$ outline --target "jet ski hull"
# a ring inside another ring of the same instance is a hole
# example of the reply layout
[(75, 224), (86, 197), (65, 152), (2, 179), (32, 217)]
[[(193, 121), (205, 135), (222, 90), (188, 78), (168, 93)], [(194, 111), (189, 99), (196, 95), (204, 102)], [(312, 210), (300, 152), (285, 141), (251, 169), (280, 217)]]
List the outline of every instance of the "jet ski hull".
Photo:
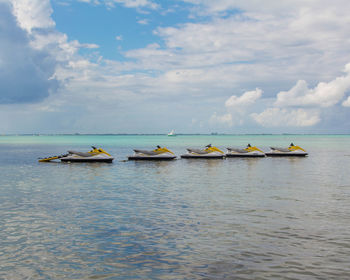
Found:
[(187, 154), (183, 154), (185, 155), (181, 155), (181, 158), (190, 159), (194, 159), (192, 158), (199, 159), (223, 159), (224, 157), (224, 155), (197, 155)]
[(99, 162), (112, 163), (113, 159), (114, 158), (94, 158), (96, 159), (90, 158), (61, 158), (60, 160), (63, 162)]
[(276, 157), (304, 157), (308, 155), (308, 153), (301, 153), (285, 152), (269, 152), (265, 154), (267, 155), (265, 156)]
[(170, 157), (168, 156), (130, 156), (129, 155), (128, 160), (142, 160), (147, 161), (145, 160), (152, 161), (168, 161), (173, 160), (177, 157), (175, 156)]
[(265, 154), (261, 154), (245, 153), (228, 153), (224, 156), (229, 157), (243, 157), (247, 158), (256, 157), (265, 157)]

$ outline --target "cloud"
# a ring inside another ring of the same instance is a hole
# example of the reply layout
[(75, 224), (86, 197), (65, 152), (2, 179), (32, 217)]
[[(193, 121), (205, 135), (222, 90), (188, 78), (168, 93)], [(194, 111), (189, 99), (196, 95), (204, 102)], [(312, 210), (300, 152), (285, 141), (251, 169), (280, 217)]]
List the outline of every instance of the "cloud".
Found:
[(350, 107), (350, 95), (342, 104), (344, 107)]
[(208, 122), (212, 125), (218, 124), (222, 125), (226, 125), (230, 127), (234, 125), (243, 125), (246, 113), (255, 102), (261, 97), (262, 93), (261, 89), (256, 88), (256, 89), (252, 91), (248, 91), (244, 93), (240, 96), (233, 95), (225, 101), (225, 105), (226, 109), (230, 111), (225, 114), (221, 115), (217, 115), (216, 111), (210, 118)]
[[(274, 99), (272, 99), (274, 107), (270, 107), (271, 102), (260, 102), (260, 106), (256, 106), (257, 101), (262, 95), (262, 90), (257, 88), (253, 91), (249, 91), (240, 96), (232, 95), (225, 103), (225, 107), (230, 110), (230, 113), (221, 117), (214, 114), (211, 118), (212, 124), (214, 120), (218, 123), (225, 123), (224, 119), (231, 120), (226, 122), (230, 127), (234, 124), (233, 120), (240, 120), (235, 124), (241, 124), (250, 117), (257, 123), (265, 127), (302, 127), (313, 126), (317, 124), (321, 121), (322, 108), (333, 107), (339, 103), (344, 97), (345, 93), (350, 87), (350, 63), (345, 66), (345, 71), (346, 75), (338, 77), (327, 83), (321, 82), (313, 89), (309, 89), (305, 81), (300, 81), (288, 91), (284, 92), (279, 92)], [(251, 105), (255, 105), (254, 109), (264, 108), (261, 113), (254, 112), (249, 114), (248, 109)], [(345, 107), (350, 106), (350, 97), (341, 104)], [(290, 109), (290, 107), (295, 107), (295, 109)], [(325, 115), (329, 114), (328, 110)], [(305, 109), (299, 107), (307, 107)]]
[(125, 7), (131, 8), (135, 8), (144, 7), (152, 9), (157, 9), (159, 6), (155, 2), (147, 0), (112, 0), (107, 2), (111, 2), (118, 3), (125, 5)]
[[(350, 61), (347, 25), (350, 25), (350, 19), (341, 9), (332, 5), (332, 9), (327, 5), (320, 11), (320, 6), (312, 10), (309, 5), (298, 1), (292, 10), (285, 5), (274, 5), (270, 0), (262, 13), (258, 13), (252, 4), (246, 4), (242, 1), (218, 1), (223, 5), (236, 5), (240, 12), (224, 17), (215, 17), (211, 20), (203, 23), (188, 23), (173, 27), (159, 28), (154, 32), (166, 42), (166, 48), (161, 48), (144, 58), (139, 56), (140, 62), (154, 65), (158, 68), (173, 70), (193, 68), (197, 70), (203, 69), (213, 81), (219, 76), (218, 83), (223, 84), (239, 85), (246, 88), (267, 85), (264, 89), (266, 95), (270, 95), (283, 86), (292, 84), (301, 77), (311, 82), (329, 80), (344, 65), (344, 61)], [(216, 6), (220, 6), (214, 1), (195, 1), (199, 5), (204, 3)], [(327, 12), (325, 17), (318, 16)], [(271, 11), (267, 8), (271, 6)], [(329, 44), (324, 44), (325, 40)]]
[[(30, 31), (33, 27), (37, 27), (38, 23), (34, 19), (31, 21), (26, 18), (21, 25), (12, 14), (11, 6), (5, 2), (0, 2), (0, 40), (1, 44), (0, 53), (0, 104), (25, 103), (38, 102), (57, 90), (59, 84), (58, 80), (53, 77), (57, 61), (50, 53), (45, 50), (38, 50), (32, 47), (26, 30)], [(18, 11), (20, 5), (19, 1), (14, 1), (17, 6), (17, 14), (23, 18), (23, 13)], [(23, 26), (24, 30), (19, 26)]]
[(141, 19), (143, 20), (139, 20), (136, 22), (142, 25), (146, 25), (150, 23), (149, 22), (147, 19)]
[(232, 126), (233, 122), (232, 119), (232, 115), (228, 113), (220, 116), (215, 112), (210, 118), (209, 123), (213, 125), (218, 124), (225, 124), (229, 126)]
[(50, 4), (50, 0), (12, 0), (11, 2), (13, 6), (13, 13), (17, 19), (20, 27), (30, 33), (32, 29), (39, 28), (47, 28), (55, 26), (55, 22), (52, 20), (51, 15), (53, 11)]
[(260, 98), (262, 94), (262, 90), (258, 88), (257, 87), (254, 91), (250, 91), (246, 92), (238, 98), (236, 95), (232, 95), (227, 101), (226, 99), (225, 106), (228, 108), (232, 108), (250, 105), (255, 103), (256, 100)]
[[(224, 14), (228, 12), (233, 10), (244, 11), (251, 13), (260, 14), (282, 14), (287, 15), (291, 13), (298, 13), (300, 8), (304, 6), (303, 13), (308, 13), (310, 9), (316, 11), (330, 4), (327, 0), (310, 1), (296, 0), (285, 0), (283, 1), (267, 0), (264, 1), (264, 5), (259, 5), (261, 4), (260, 0), (252, 0), (248, 1), (244, 0), (218, 0), (214, 1), (210, 0), (182, 0), (183, 2), (190, 3), (194, 5), (193, 13), (201, 15), (216, 15), (222, 13)], [(343, 7), (349, 4), (348, 3), (347, 0), (337, 0), (336, 2), (338, 7)], [(327, 20), (326, 16), (323, 20)], [(319, 17), (318, 13), (315, 14)]]
[(81, 48), (92, 49), (98, 49), (99, 47), (99, 45), (91, 43), (85, 43), (83, 44), (79, 44), (80, 49)]
[[(40, 85), (46, 85), (43, 90), (29, 90), (28, 97), (39, 91), (41, 93), (26, 101), (19, 95), (12, 93), (11, 102), (40, 102), (26, 107), (28, 115), (35, 114), (41, 119), (56, 114), (54, 119), (62, 121), (62, 129), (89, 128), (95, 123), (99, 132), (103, 129), (97, 125), (102, 123), (105, 128), (113, 127), (147, 131), (154, 128), (153, 120), (157, 121), (157, 127), (168, 126), (171, 120), (176, 119), (181, 129), (194, 118), (197, 124), (209, 119), (211, 123), (229, 127), (235, 124), (256, 125), (262, 123), (266, 126), (279, 120), (264, 121), (271, 115), (285, 119), (281, 126), (286, 124), (305, 126), (320, 122), (325, 107), (329, 105), (329, 116), (342, 99), (341, 92), (347, 82), (341, 79), (333, 83), (327, 82), (319, 87), (300, 86), (298, 98), (304, 99), (297, 105), (292, 105), (290, 100), (280, 107), (270, 108), (276, 100), (276, 93), (295, 84), (299, 80), (304, 80), (315, 86), (320, 81), (330, 81), (336, 77), (347, 79), (347, 73), (343, 78), (339, 72), (345, 61), (350, 61), (349, 17), (345, 8), (348, 2), (340, 1), (341, 6), (322, 0), (322, 6), (313, 1), (266, 1), (262, 7), (257, 1), (203, 0), (193, 0), (192, 18), (189, 23), (177, 23), (172, 26), (156, 28), (153, 34), (158, 42), (144, 46), (141, 39), (138, 48), (119, 53), (124, 56), (120, 61), (104, 59), (102, 50), (95, 50), (82, 57), (77, 53), (81, 47), (97, 49), (97, 45), (69, 41), (67, 36), (54, 29), (54, 23), (51, 18), (52, 10), (48, 0), (40, 6), (39, 0), (21, 0), (22, 4), (17, 6), (17, 26), (26, 31), (18, 38), (22, 38), (21, 44), (14, 44), (17, 53), (22, 51), (25, 55), (19, 59), (11, 58), (16, 65), (34, 63), (28, 72), (42, 73)], [(132, 8), (157, 10), (159, 1), (113, 1), (83, 0), (94, 5), (105, 5), (111, 8), (117, 5)], [(231, 96), (226, 102), (223, 114), (212, 114), (232, 93), (254, 88), (241, 96)], [(318, 102), (320, 98), (304, 98), (311, 93), (328, 92), (328, 88), (335, 92)], [(66, 87), (56, 95), (51, 95), (58, 81)], [(24, 107), (11, 105), (20, 112)], [(189, 5), (180, 6), (180, 11), (187, 9)], [(199, 14), (212, 17), (195, 18)], [(2, 55), (7, 56), (4, 49), (0, 49)], [(295, 118), (294, 122), (288, 122), (288, 118)], [(0, 67), (5, 60), (1, 58)], [(31, 81), (40, 80), (34, 77)], [(178, 130), (176, 125), (170, 125)]]
[[(346, 75), (338, 77), (327, 83), (321, 82), (313, 89), (309, 89), (306, 82), (300, 79), (289, 91), (283, 91), (278, 93), (273, 107), (268, 108), (259, 113), (254, 113), (250, 115), (256, 122), (265, 127), (280, 126), (292, 126), (299, 127), (312, 126), (319, 123), (321, 119), (322, 108), (335, 107), (344, 97), (345, 93), (350, 87), (350, 64), (347, 64), (344, 71)], [(346, 107), (349, 102), (350, 104), (349, 98), (341, 104)], [(300, 109), (289, 109), (289, 107), (295, 107)], [(308, 107), (303, 109), (299, 107)]]
[(146, 8), (155, 10), (155, 9), (159, 8), (159, 5), (153, 1), (147, 0), (106, 0), (102, 1), (94, 0), (77, 0), (80, 2), (89, 3), (94, 5), (98, 5), (103, 4), (110, 8), (112, 8), (119, 4), (124, 6), (128, 8)]
[(256, 122), (265, 127), (284, 127), (288, 126), (295, 127), (303, 127), (312, 126), (320, 122), (319, 111), (315, 110), (314, 111), (310, 111), (303, 109), (299, 109), (291, 110), (276, 108), (269, 108), (259, 114), (255, 113), (251, 114), (251, 116)]
[[(83, 59), (77, 54), (79, 49), (83, 48), (90, 49), (96, 49), (100, 47), (95, 44), (82, 44), (77, 41), (68, 41), (67, 35), (61, 33), (52, 28), (54, 25), (50, 16), (52, 12), (50, 2), (45, 0), (39, 1), (16, 0), (12, 2), (0, 0), (0, 39), (2, 46), (0, 50), (0, 103), (4, 104), (27, 103), (40, 102), (52, 94), (74, 77), (77, 77), (77, 71), (80, 75), (84, 76), (86, 69), (92, 67), (93, 63)], [(72, 67), (75, 65), (79, 65), (79, 67)]]
[(275, 101), (275, 106), (281, 107), (296, 106), (313, 106), (328, 107), (332, 106), (336, 104), (343, 99), (345, 93), (350, 87), (350, 64), (345, 65), (345, 76), (339, 77), (328, 83), (321, 82), (313, 89), (309, 89), (306, 82), (300, 79), (295, 86), (291, 90), (278, 93), (276, 103)]

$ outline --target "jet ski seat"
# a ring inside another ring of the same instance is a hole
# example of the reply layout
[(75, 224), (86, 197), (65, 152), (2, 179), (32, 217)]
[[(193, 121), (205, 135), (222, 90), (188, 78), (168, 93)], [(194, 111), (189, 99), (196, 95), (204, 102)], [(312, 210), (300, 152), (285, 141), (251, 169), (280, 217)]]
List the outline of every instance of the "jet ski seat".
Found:
[(141, 153), (147, 155), (157, 155), (159, 154), (153, 151), (142, 150), (134, 149), (134, 152), (137, 153)]
[(208, 152), (204, 150), (198, 149), (187, 149), (188, 152), (192, 152), (198, 154), (208, 154)]
[(272, 147), (270, 147), (272, 151), (273, 150), (277, 150), (281, 152), (289, 152), (291, 151), (287, 148)]
[(91, 157), (93, 154), (92, 153), (84, 152), (70, 151), (67, 152), (70, 154), (74, 154), (84, 157)]
[(249, 153), (249, 152), (243, 149), (228, 148), (227, 149), (227, 150), (232, 151), (234, 151), (240, 153)]

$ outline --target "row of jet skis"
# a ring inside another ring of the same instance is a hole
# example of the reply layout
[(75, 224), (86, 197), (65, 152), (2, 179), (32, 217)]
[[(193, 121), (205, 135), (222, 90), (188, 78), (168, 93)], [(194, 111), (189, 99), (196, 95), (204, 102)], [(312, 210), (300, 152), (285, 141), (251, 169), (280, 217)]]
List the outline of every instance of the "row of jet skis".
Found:
[[(270, 147), (270, 151), (265, 153), (257, 147), (248, 144), (246, 148), (241, 149), (237, 148), (227, 148), (227, 152), (225, 153), (218, 148), (210, 144), (201, 149), (194, 149), (188, 148), (186, 154), (181, 155), (181, 158), (208, 159), (221, 159), (225, 157), (258, 157), (273, 156), (284, 157), (288, 156), (295, 157), (304, 157), (309, 154), (302, 148), (292, 143), (286, 148), (274, 147)], [(101, 148), (92, 147), (92, 150), (88, 152), (68, 151), (68, 153), (62, 155), (43, 158), (39, 158), (39, 162), (47, 162), (55, 160), (59, 160), (63, 162), (112, 162), (114, 157)], [(144, 150), (134, 149), (134, 155), (128, 156), (128, 160), (171, 160), (176, 159), (176, 155), (171, 151), (165, 147), (158, 146), (153, 150)]]

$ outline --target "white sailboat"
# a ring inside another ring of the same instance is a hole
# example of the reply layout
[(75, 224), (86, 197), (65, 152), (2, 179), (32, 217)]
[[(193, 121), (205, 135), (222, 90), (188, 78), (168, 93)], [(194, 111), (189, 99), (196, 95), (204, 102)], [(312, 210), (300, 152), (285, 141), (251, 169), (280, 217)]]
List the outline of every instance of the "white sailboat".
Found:
[(172, 130), (168, 133), (168, 136), (176, 136), (175, 132), (176, 131)]

